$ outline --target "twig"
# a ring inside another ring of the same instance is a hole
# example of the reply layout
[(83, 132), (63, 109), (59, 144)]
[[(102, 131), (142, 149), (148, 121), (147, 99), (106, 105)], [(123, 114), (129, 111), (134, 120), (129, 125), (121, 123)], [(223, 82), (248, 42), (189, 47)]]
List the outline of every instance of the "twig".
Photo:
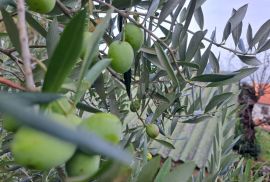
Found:
[[(221, 44), (214, 42), (208, 38), (205, 37), (202, 39), (210, 43), (211, 43), (217, 47), (224, 48), (222, 49), (226, 50), (230, 52), (233, 52), (234, 54), (243, 55), (249, 56), (253, 56), (256, 54), (249, 54), (237, 51), (238, 50), (231, 49), (227, 47), (222, 44)], [(147, 16), (146, 15), (146, 13), (135, 12), (131, 11), (126, 11), (126, 13), (133, 15)], [(194, 35), (196, 33), (192, 31), (190, 31), (192, 30), (187, 30), (187, 32)], [(164, 20), (164, 22), (171, 24), (172, 22), (168, 20)], [(158, 19), (160, 18), (156, 16), (151, 16), (151, 18)]]
[[(29, 48), (33, 49), (37, 48), (35, 49), (38, 49), (46, 48), (46, 45), (29, 45)], [(8, 51), (12, 53), (16, 51), (16, 49), (14, 48), (10, 48), (12, 49), (7, 49)]]
[(23, 75), (25, 76), (23, 68), (19, 65), (24, 63), (23, 62), (15, 56), (11, 54), (13, 53), (9, 50), (7, 49), (0, 48), (0, 52), (4, 54), (14, 61), (20, 70)]
[(21, 48), (23, 63), (24, 63), (23, 65), (26, 82), (26, 86), (28, 90), (33, 91), (35, 90), (35, 85), (32, 72), (31, 63), (31, 56), (30, 51), (28, 46), (29, 46), (27, 33), (25, 15), (25, 11), (24, 0), (17, 0), (17, 4), (18, 20), (17, 26), (18, 26), (19, 35)]
[(2, 77), (0, 77), (0, 83), (4, 84), (12, 88), (13, 88), (25, 91), (26, 89), (22, 86), (16, 83), (12, 82), (12, 81)]
[(45, 64), (40, 60), (34, 57), (33, 56), (31, 60), (37, 64), (42, 70), (46, 72), (47, 70), (47, 68)]
[(73, 12), (71, 11), (67, 8), (66, 7), (60, 0), (57, 0), (56, 3), (57, 5), (61, 10), (67, 17), (72, 18), (71, 13)]

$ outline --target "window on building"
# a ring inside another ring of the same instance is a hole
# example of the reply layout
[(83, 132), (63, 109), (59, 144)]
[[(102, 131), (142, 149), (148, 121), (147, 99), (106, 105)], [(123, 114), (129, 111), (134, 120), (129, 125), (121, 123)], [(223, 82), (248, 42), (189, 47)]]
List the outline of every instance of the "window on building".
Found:
[(270, 114), (269, 113), (269, 107), (265, 106), (262, 106), (261, 113), (261, 114), (266, 115)]

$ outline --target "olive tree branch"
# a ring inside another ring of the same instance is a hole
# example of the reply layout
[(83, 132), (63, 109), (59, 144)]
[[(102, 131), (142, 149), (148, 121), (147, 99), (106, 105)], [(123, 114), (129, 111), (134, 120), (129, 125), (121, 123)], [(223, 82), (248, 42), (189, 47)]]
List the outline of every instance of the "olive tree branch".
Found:
[[(141, 24), (139, 23), (135, 20), (129, 16), (130, 15), (124, 12), (126, 11), (120, 10), (116, 8), (112, 5), (108, 3), (104, 2), (101, 0), (93, 0), (96, 2), (100, 4), (102, 4), (110, 8), (114, 9), (115, 13), (116, 12), (123, 17), (126, 18), (137, 26), (141, 28), (146, 32), (153, 38), (157, 41), (168, 50), (170, 54), (175, 65), (178, 65), (175, 56), (174, 51), (163, 41), (158, 37), (151, 31), (146, 28)], [(177, 73), (183, 77), (181, 78), (184, 78), (181, 73), (179, 66), (176, 66)]]
[(72, 18), (71, 13), (72, 15), (72, 11), (71, 11), (59, 0), (57, 0), (56, 3), (56, 4), (61, 10), (68, 18)]
[(25, 91), (26, 89), (22, 86), (16, 83), (12, 82), (12, 81), (7, 79), (3, 77), (0, 77), (0, 83), (8, 86), (12, 88), (13, 88)]
[(18, 0), (17, 3), (18, 21), (17, 25), (19, 33), (20, 43), (22, 55), (24, 72), (25, 76), (26, 84), (26, 88), (31, 91), (34, 91), (35, 89), (35, 85), (34, 81), (33, 76), (31, 65), (31, 56), (29, 48), (28, 38), (26, 24), (25, 15), (25, 11), (24, 0)]
[[(217, 47), (218, 47), (233, 53), (239, 55), (253, 56), (256, 54), (252, 53), (250, 54), (241, 52), (233, 49), (229, 48), (223, 44), (222, 44), (215, 42), (214, 42), (210, 39), (206, 37), (205, 37), (202, 39), (210, 43), (211, 43)], [(131, 11), (127, 11), (119, 10), (126, 13), (130, 15), (133, 15), (146, 16), (146, 13), (137, 12)], [(194, 35), (195, 33), (194, 31), (188, 30), (187, 31), (187, 32)], [(164, 20), (164, 22), (171, 24), (172, 24), (172, 22), (168, 20)], [(156, 16), (151, 16), (151, 18), (158, 19), (160, 18)], [(96, 12), (102, 13), (104, 11), (96, 10)]]
[[(227, 47), (224, 44), (220, 44), (212, 41), (211, 39), (205, 37), (202, 39), (210, 43), (211, 43), (217, 47), (219, 47), (230, 52), (233, 52), (234, 54), (243, 55), (249, 56), (253, 56), (256, 54), (249, 54), (238, 51)], [(143, 13), (131, 11), (126, 11), (127, 14), (134, 15), (146, 16), (146, 13)], [(187, 30), (187, 32), (194, 35), (196, 33), (192, 31), (190, 31), (192, 30)], [(172, 24), (172, 22), (168, 20), (164, 20), (164, 22), (171, 24)], [(160, 18), (156, 16), (151, 16), (151, 18), (158, 19)]]

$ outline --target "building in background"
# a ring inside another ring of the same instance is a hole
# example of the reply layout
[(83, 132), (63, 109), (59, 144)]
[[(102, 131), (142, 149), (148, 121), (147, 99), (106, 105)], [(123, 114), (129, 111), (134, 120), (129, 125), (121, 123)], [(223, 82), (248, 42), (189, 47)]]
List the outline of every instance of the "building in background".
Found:
[(262, 128), (270, 132), (270, 83), (265, 83), (267, 84), (256, 84), (255, 87), (256, 92), (258, 96), (260, 96), (258, 101), (254, 106), (252, 114), (255, 124), (260, 126)]

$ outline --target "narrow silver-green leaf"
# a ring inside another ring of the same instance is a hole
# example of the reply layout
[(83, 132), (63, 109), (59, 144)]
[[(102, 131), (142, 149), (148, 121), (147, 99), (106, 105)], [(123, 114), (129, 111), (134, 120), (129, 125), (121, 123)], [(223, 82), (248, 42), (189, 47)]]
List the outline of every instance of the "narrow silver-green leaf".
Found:
[(15, 6), (16, 5), (14, 1), (10, 0), (1, 0), (0, 3), (0, 8), (4, 8), (9, 5), (11, 5)]
[(223, 42), (225, 42), (228, 38), (231, 33), (231, 24), (232, 23), (228, 22), (225, 27), (223, 33), (222, 43)]
[(200, 67), (198, 64), (190, 62), (180, 61), (176, 63), (179, 63), (177, 64), (184, 67), (188, 67), (193, 68), (198, 70)]
[(187, 123), (191, 124), (203, 122), (203, 121), (211, 119), (213, 117), (206, 115), (200, 115), (202, 116), (197, 116), (190, 119), (188, 119), (182, 122), (183, 123)]
[(204, 15), (201, 7), (200, 7), (195, 11), (194, 16), (196, 21), (201, 30), (203, 30), (204, 26)]
[(142, 169), (137, 179), (137, 182), (153, 182), (155, 176), (157, 172), (160, 167), (160, 156), (158, 156), (154, 158), (147, 163)]
[(21, 53), (20, 43), (18, 31), (17, 27), (13, 19), (9, 13), (4, 9), (1, 9), (1, 12), (3, 19), (4, 24), (8, 34), (11, 41), (11, 42), (18, 52)]
[(206, 86), (209, 87), (214, 87), (226, 85), (231, 84), (237, 82), (246, 77), (250, 75), (255, 72), (258, 68), (259, 67), (254, 67), (252, 68), (244, 68), (237, 71), (233, 72), (233, 74), (237, 74), (235, 76), (227, 80), (222, 81), (218, 82), (214, 82)]
[(238, 45), (242, 32), (243, 23), (241, 21), (240, 23), (232, 32), (232, 34), (235, 45), (236, 47)]
[(159, 60), (161, 65), (163, 65), (164, 68), (166, 68), (166, 72), (167, 72), (170, 78), (173, 82), (176, 88), (177, 87), (179, 86), (179, 84), (178, 80), (174, 72), (173, 68), (167, 55), (162, 48), (156, 41), (155, 43), (155, 49)]
[(187, 50), (186, 57), (185, 61), (188, 62), (190, 62), (199, 48), (200, 48), (200, 44), (207, 32), (208, 31), (197, 31), (193, 36), (191, 39)]
[(35, 19), (34, 19), (30, 13), (28, 12), (26, 12), (26, 19), (29, 25), (32, 27), (39, 33), (44, 37), (48, 36), (47, 35), (47, 32), (43, 26)]
[(162, 101), (156, 109), (152, 118), (151, 117), (151, 122), (155, 122), (155, 121), (163, 112), (167, 110), (175, 99), (175, 95), (173, 94), (168, 94), (166, 95), (165, 95), (168, 99), (171, 102), (163, 101)]
[(81, 103), (79, 102), (76, 106), (78, 109), (88, 112), (92, 113), (96, 113), (103, 112), (97, 108), (96, 108), (93, 106), (87, 104)]
[(58, 92), (61, 87), (64, 81), (67, 77), (79, 57), (81, 51), (85, 21), (86, 16), (86, 12), (82, 11), (74, 17), (66, 27), (54, 52), (50, 60), (47, 73), (46, 72), (43, 88), (43, 92)]
[(110, 64), (111, 63), (111, 59), (104, 59), (99, 61), (94, 65), (91, 68), (86, 75), (83, 81), (83, 85), (81, 86), (81, 90), (77, 91), (77, 97), (80, 98), (84, 95), (84, 94), (94, 83), (98, 77), (99, 77), (103, 70), (107, 68)]
[(151, 5), (150, 5), (146, 15), (144, 19), (144, 22), (149, 18), (154, 15), (156, 11), (158, 8), (160, 1), (161, 0), (152, 0)]
[(186, 32), (187, 31), (192, 19), (196, 6), (197, 1), (195, 0), (190, 0), (190, 2), (188, 6), (186, 16), (184, 17), (185, 21), (185, 23), (182, 31), (180, 36), (180, 40), (182, 40)]
[(229, 93), (225, 93), (218, 95), (217, 95), (211, 98), (211, 99), (205, 108), (205, 112), (209, 112), (210, 111), (227, 100), (233, 96), (233, 93), (231, 92), (227, 92)]
[(168, 148), (169, 149), (175, 149), (174, 145), (171, 143), (164, 140), (156, 139), (154, 139), (155, 141)]
[(246, 37), (249, 47), (250, 49), (252, 46), (252, 41), (253, 37), (252, 28), (250, 24), (248, 26)]
[(211, 52), (212, 44), (211, 42), (210, 44), (202, 56), (202, 57), (198, 64), (200, 65), (200, 67), (197, 72), (197, 75), (201, 75), (204, 71), (208, 63), (209, 57)]
[(246, 14), (248, 6), (248, 4), (245, 5), (241, 7), (233, 13), (232, 17), (230, 18), (228, 22), (232, 23), (231, 24), (231, 31), (235, 30), (236, 27), (237, 29), (237, 27), (243, 20)]
[(244, 63), (248, 65), (254, 66), (258, 66), (262, 64), (257, 58), (256, 56), (251, 56), (241, 55), (237, 55), (240, 60)]
[(95, 64), (95, 65), (91, 67), (91, 68), (86, 75), (84, 79), (84, 80), (88, 82), (89, 86), (91, 86), (99, 76), (102, 72), (105, 69), (110, 65), (111, 61), (111, 59), (104, 59), (99, 61)]
[(219, 73), (220, 71), (219, 60), (211, 50), (211, 52), (209, 58), (209, 62), (212, 68), (214, 73)]
[(265, 43), (265, 44), (260, 47), (257, 51), (257, 53), (263, 52), (269, 50), (270, 48), (270, 39), (268, 39)]
[(163, 7), (161, 11), (161, 13), (158, 20), (158, 25), (164, 21), (172, 11), (176, 8), (178, 4), (184, 6), (181, 4), (184, 4), (186, 0), (168, 0), (164, 6)]
[(191, 81), (206, 82), (217, 82), (226, 80), (231, 78), (235, 76), (235, 74), (206, 74), (202, 75), (196, 76), (191, 79)]
[(178, 24), (175, 25), (174, 30), (172, 33), (172, 48), (176, 48), (181, 46), (178, 45), (180, 44), (179, 39), (179, 37), (183, 27), (183, 25), (178, 23)]
[(1, 93), (1, 97), (2, 95), (4, 98), (5, 94), (7, 97), (11, 97), (18, 98), (24, 100), (26, 100), (30, 105), (35, 104), (47, 104), (58, 99), (62, 97), (61, 95), (57, 94), (46, 93), (30, 92), (21, 92), (17, 93)]
[(110, 21), (112, 10), (109, 10), (106, 15), (101, 24), (98, 25), (89, 40), (88, 49), (87, 47), (86, 52), (82, 68), (81, 69), (77, 88), (78, 92), (79, 93), (75, 95), (75, 103), (77, 103), (78, 102), (80, 97), (79, 95), (81, 88), (82, 82), (92, 62), (94, 57), (96, 54), (95, 52), (99, 50), (99, 42), (102, 37), (104, 34), (110, 22)]
[(59, 29), (57, 28), (59, 27), (58, 23), (56, 19), (55, 19), (50, 23), (48, 31), (46, 38), (46, 44), (48, 56), (49, 60), (51, 58), (58, 43), (60, 39)]
[(170, 158), (168, 158), (164, 163), (160, 169), (156, 177), (154, 182), (165, 182), (166, 180), (166, 178), (170, 171), (172, 163)]
[(259, 42), (265, 35), (265, 34), (269, 33), (270, 27), (270, 19), (266, 21), (259, 29), (254, 36), (253, 40), (252, 38), (252, 43), (251, 45), (253, 46)]

